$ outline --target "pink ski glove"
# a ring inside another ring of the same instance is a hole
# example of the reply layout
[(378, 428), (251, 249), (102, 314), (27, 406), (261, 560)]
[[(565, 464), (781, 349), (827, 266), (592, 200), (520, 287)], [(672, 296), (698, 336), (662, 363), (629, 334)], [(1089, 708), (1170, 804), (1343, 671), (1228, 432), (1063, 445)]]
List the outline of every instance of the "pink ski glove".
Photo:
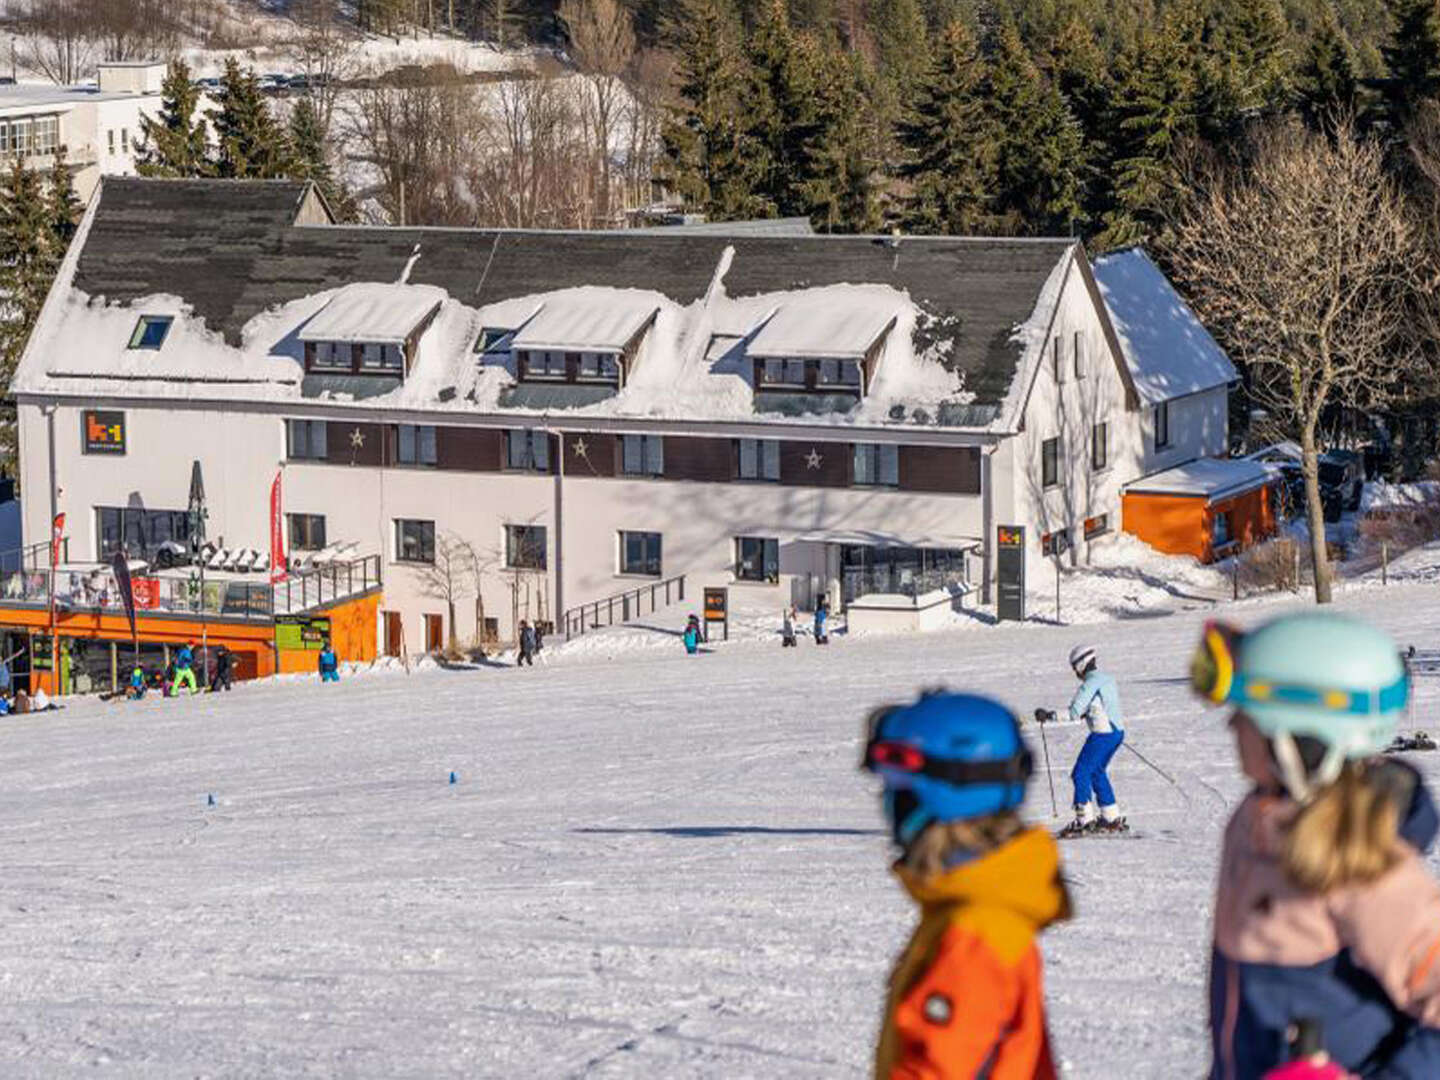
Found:
[(1352, 1075), (1333, 1062), (1296, 1061), (1282, 1065), (1266, 1073), (1263, 1080), (1353, 1080)]

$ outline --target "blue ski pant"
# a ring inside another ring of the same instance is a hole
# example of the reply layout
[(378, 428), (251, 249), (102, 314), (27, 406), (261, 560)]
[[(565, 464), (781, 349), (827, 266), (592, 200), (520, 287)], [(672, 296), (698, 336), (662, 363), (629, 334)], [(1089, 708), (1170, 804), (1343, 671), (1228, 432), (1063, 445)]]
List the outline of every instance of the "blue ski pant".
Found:
[(338, 670), (332, 669), (322, 669), (320, 672), (321, 682), (339, 682), (339, 677)]
[(1101, 807), (1116, 804), (1115, 795), (1106, 772), (1111, 760), (1118, 751), (1124, 739), (1124, 730), (1116, 730), (1109, 733), (1091, 733), (1084, 743), (1073, 767), (1071, 776), (1075, 786), (1074, 806), (1081, 807), (1090, 802), (1092, 794)]

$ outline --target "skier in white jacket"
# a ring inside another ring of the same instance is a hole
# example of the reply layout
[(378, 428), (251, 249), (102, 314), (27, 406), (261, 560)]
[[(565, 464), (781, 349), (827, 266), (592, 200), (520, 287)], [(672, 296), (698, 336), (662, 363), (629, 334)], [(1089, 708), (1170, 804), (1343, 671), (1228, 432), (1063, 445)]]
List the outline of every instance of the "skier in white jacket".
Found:
[[(1064, 836), (1097, 831), (1125, 831), (1127, 827), (1107, 774), (1108, 765), (1124, 741), (1124, 718), (1117, 684), (1113, 677), (1098, 670), (1095, 648), (1081, 644), (1070, 651), (1069, 662), (1081, 685), (1068, 706), (1072, 721), (1084, 720), (1090, 730), (1073, 767), (1075, 820), (1062, 831)], [(1095, 806), (1099, 805), (1098, 819)]]

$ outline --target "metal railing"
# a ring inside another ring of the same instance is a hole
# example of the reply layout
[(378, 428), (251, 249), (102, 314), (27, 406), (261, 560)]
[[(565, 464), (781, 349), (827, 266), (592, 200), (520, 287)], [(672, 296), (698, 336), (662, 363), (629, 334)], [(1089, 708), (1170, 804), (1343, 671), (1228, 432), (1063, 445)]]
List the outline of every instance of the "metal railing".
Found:
[(685, 600), (685, 575), (681, 574), (664, 580), (641, 586), (569, 609), (562, 616), (561, 627), (567, 640), (601, 628), (625, 623), (648, 614), (653, 614), (662, 608)]
[[(382, 584), (380, 556), (368, 556), (306, 571), (276, 584), (208, 577), (202, 582), (197, 569), (184, 576), (135, 574), (131, 580), (137, 612), (246, 619), (265, 622), (280, 614), (295, 614), (369, 592)], [(124, 606), (112, 571), (108, 563), (63, 564), (55, 570), (55, 602), (58, 609), (123, 613)], [(0, 603), (46, 607), (50, 602), (50, 572), (48, 545), (34, 545), (8, 559), (0, 555)]]
[(857, 568), (851, 567), (842, 569), (842, 599), (846, 603), (864, 596), (878, 594), (900, 595), (913, 599), (933, 591), (956, 588), (970, 592), (970, 583), (965, 572), (959, 569), (932, 569), (918, 570), (893, 566), (889, 567)]
[(276, 613), (293, 614), (367, 592), (382, 585), (380, 556), (376, 554), (326, 566), (317, 567), (288, 578), (274, 587)]

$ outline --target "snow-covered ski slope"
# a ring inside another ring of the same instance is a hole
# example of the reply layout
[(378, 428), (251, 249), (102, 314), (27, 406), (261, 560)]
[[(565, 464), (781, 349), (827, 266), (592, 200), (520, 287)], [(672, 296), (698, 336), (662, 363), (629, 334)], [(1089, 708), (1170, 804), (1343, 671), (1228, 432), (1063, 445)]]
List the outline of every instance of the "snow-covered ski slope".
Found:
[[(0, 1076), (691, 1077), (858, 1077), (866, 1074), (886, 970), (913, 917), (891, 878), (872, 782), (856, 770), (864, 711), (941, 682), (995, 692), (1022, 710), (1062, 706), (1074, 684), (1063, 659), (1071, 644), (1092, 640), (1120, 679), (1136, 745), (1179, 778), (1181, 793), (1122, 751), (1113, 778), (1140, 838), (1074, 842), (1063, 847), (1079, 917), (1044, 940), (1054, 1033), (1067, 1078), (1198, 1076), (1203, 1068), (1208, 919), (1220, 824), (1242, 790), (1221, 716), (1196, 708), (1183, 676), (1199, 613), (1071, 628), (1035, 625), (799, 646), (739, 643), (696, 658), (650, 649), (611, 662), (592, 649), (530, 669), (349, 678), (336, 687), (285, 679), (202, 700), (78, 704), (61, 712), (0, 722)], [(1407, 644), (1440, 649), (1440, 596), (1431, 584), (1350, 591), (1338, 605), (1376, 617)], [(1049, 752), (1063, 811), (1079, 727), (1052, 729)], [(1417, 716), (1430, 719), (1440, 675), (1420, 677)], [(1051, 822), (1043, 774), (1032, 784), (1028, 812)], [(1279, 605), (1249, 603), (1232, 612), (1253, 621)], [(1440, 753), (1413, 757), (1437, 781)]]

